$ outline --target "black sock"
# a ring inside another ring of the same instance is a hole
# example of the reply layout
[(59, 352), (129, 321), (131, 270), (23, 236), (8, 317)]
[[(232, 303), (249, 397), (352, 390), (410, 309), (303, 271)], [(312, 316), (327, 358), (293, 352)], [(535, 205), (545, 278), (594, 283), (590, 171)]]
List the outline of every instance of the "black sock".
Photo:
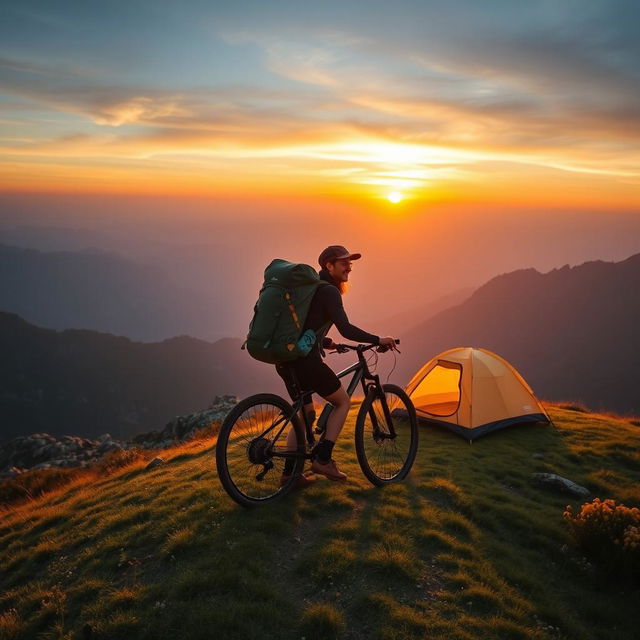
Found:
[(335, 443), (332, 441), (325, 438), (321, 440), (319, 444), (315, 447), (314, 452), (315, 457), (320, 463), (325, 464), (331, 460), (333, 448)]
[(287, 458), (286, 457), (284, 466), (283, 475), (287, 475), (288, 476), (292, 474), (295, 466), (295, 459), (293, 458)]

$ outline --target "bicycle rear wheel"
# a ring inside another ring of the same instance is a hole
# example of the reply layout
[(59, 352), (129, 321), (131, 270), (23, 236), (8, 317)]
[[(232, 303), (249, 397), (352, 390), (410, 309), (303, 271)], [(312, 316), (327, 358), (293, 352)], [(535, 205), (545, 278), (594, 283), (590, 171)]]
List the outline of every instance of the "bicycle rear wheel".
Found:
[[(275, 394), (257, 394), (240, 401), (226, 417), (221, 426), (216, 447), (216, 459), (219, 478), (225, 490), (236, 502), (245, 507), (251, 507), (277, 499), (290, 491), (295, 483), (295, 476), (301, 472), (304, 465), (305, 441), (302, 427), (290, 404)], [(297, 447), (294, 470), (288, 483), (281, 485), (285, 459), (279, 455), (286, 451), (286, 439), (289, 428), (296, 429)]]
[(411, 401), (403, 389), (393, 384), (382, 385), (389, 411), (389, 417), (385, 416), (382, 400), (376, 388), (371, 388), (360, 409), (356, 420), (355, 433), (356, 451), (359, 463), (364, 474), (372, 484), (379, 486), (404, 479), (410, 470), (416, 457), (418, 444), (418, 431), (416, 413)]

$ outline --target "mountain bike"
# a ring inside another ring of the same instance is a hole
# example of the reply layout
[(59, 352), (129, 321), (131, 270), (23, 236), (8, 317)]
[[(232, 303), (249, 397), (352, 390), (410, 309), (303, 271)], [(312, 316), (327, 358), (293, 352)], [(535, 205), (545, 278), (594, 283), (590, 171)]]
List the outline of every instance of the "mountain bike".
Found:
[[(266, 393), (253, 395), (239, 402), (226, 417), (220, 428), (216, 449), (216, 461), (220, 481), (230, 497), (242, 506), (251, 507), (281, 498), (293, 489), (298, 475), (303, 471), (305, 460), (311, 459), (316, 434), (324, 434), (332, 405), (327, 403), (320, 414), (315, 429), (302, 409), (305, 392), (297, 386), (293, 405), (278, 395)], [(350, 398), (360, 384), (364, 393), (364, 399), (358, 412), (355, 424), (355, 445), (358, 461), (363, 473), (373, 485), (380, 486), (404, 479), (410, 471), (416, 456), (418, 444), (417, 418), (413, 404), (404, 390), (395, 384), (381, 383), (379, 376), (371, 372), (365, 353), (374, 348), (380, 353), (389, 349), (372, 345), (355, 345), (341, 344), (335, 349), (339, 352), (355, 351), (359, 360), (336, 375), (340, 378), (353, 374), (347, 388)], [(295, 429), (297, 450), (286, 450), (286, 440), (289, 427)], [(293, 474), (283, 479), (284, 462), (288, 459), (294, 460)]]

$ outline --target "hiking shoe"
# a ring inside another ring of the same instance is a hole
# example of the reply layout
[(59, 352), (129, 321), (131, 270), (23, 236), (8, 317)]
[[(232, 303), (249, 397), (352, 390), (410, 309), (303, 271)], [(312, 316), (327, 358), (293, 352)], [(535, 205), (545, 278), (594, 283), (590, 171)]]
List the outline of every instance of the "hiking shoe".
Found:
[[(294, 488), (304, 488), (309, 486), (313, 484), (316, 480), (315, 476), (310, 476), (302, 474), (298, 474), (294, 481)], [(281, 486), (285, 486), (289, 483), (291, 476), (289, 475), (282, 474), (281, 479)]]
[(312, 462), (311, 468), (313, 472), (326, 476), (329, 479), (333, 481), (344, 481), (347, 479), (347, 475), (339, 470), (334, 460), (330, 460), (324, 464), (317, 459)]

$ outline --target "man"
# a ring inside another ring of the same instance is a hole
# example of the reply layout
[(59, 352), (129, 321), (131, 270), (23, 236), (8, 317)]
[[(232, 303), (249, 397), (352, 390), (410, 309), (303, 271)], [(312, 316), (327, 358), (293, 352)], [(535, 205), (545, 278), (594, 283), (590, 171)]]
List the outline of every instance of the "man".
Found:
[[(316, 342), (309, 354), (294, 361), (276, 366), (277, 371), (283, 379), (292, 398), (296, 391), (292, 378), (293, 372), (302, 390), (316, 392), (333, 406), (323, 438), (315, 448), (311, 467), (312, 471), (335, 481), (346, 480), (346, 474), (339, 470), (332, 458), (333, 448), (343, 426), (350, 407), (350, 398), (335, 373), (322, 360), (320, 345)], [(350, 253), (344, 246), (332, 245), (323, 250), (319, 257), (320, 277), (332, 286), (319, 286), (313, 298), (303, 330), (311, 329), (317, 331), (334, 324), (345, 339), (361, 343), (370, 343), (395, 349), (395, 339), (391, 337), (380, 337), (366, 332), (350, 323), (344, 309), (342, 300), (352, 267), (352, 262), (361, 258), (360, 253)], [(311, 424), (316, 417), (311, 393), (304, 396), (304, 410)], [(282, 483), (288, 482), (294, 466), (294, 460), (287, 459), (285, 465)], [(296, 438), (294, 430), (290, 429), (287, 440), (287, 448), (293, 451), (296, 447)], [(324, 348), (335, 348), (335, 344), (331, 338), (320, 336)], [(314, 479), (301, 475), (296, 482), (302, 486), (312, 483)]]

